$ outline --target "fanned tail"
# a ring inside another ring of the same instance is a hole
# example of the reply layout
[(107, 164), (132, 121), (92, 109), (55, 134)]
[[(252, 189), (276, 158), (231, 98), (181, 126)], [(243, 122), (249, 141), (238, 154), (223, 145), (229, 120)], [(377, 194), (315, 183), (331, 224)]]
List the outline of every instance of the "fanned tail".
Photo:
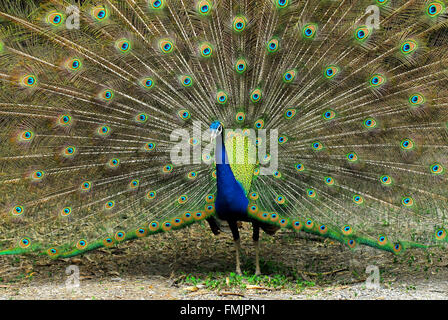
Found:
[(267, 137), (258, 135), (254, 146), (267, 149), (252, 166), (243, 166), (235, 172), (249, 196), (248, 214), (263, 222), (333, 238), (352, 247), (363, 244), (394, 252), (410, 247), (425, 247), (446, 242), (448, 131), (448, 98), (446, 20), (445, 2), (434, 0), (321, 1), (263, 0), (230, 1), (188, 0), (136, 0), (85, 2), (78, 10), (67, 1), (57, 0), (39, 5), (10, 0), (0, 3), (0, 205), (0, 254), (42, 253), (54, 257), (66, 257), (163, 231), (177, 229), (215, 215), (216, 173), (206, 128), (216, 119), (227, 128), (243, 129), (240, 134), (267, 129)]

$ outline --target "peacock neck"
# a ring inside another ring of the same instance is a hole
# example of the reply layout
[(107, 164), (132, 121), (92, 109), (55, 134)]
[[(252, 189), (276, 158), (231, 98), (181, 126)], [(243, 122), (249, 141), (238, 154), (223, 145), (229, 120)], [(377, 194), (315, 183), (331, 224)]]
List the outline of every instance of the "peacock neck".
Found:
[(215, 153), (216, 166), (217, 174), (217, 184), (218, 194), (226, 189), (226, 185), (230, 183), (237, 183), (229, 163), (224, 141), (222, 133), (217, 137), (217, 143)]
[(246, 197), (244, 189), (236, 179), (229, 163), (224, 141), (222, 133), (217, 138), (217, 143), (215, 153), (217, 181), (217, 186), (216, 209), (219, 216), (224, 219), (233, 219), (242, 220), (247, 214), (248, 199)]

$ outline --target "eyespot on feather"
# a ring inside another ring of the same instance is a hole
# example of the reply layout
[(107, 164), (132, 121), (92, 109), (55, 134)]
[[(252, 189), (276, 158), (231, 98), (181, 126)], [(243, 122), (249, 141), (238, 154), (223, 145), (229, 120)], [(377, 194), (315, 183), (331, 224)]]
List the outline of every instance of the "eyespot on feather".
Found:
[(243, 16), (236, 16), (233, 21), (233, 30), (238, 33), (239, 33), (245, 30), (247, 22), (247, 19)]
[(108, 18), (109, 14), (109, 13), (108, 9), (104, 6), (96, 6), (91, 9), (91, 17), (97, 21), (104, 21)]
[(80, 59), (76, 58), (70, 58), (72, 59), (68, 59), (65, 63), (65, 68), (70, 71), (77, 71), (81, 69), (82, 67), (82, 63)]
[(26, 237), (25, 237), (19, 240), (19, 246), (23, 249), (25, 249), (31, 246), (31, 242), (30, 238)]
[(126, 235), (124, 231), (117, 231), (114, 236), (115, 240), (118, 241), (123, 241), (125, 239)]
[(408, 207), (412, 207), (414, 203), (414, 201), (412, 197), (406, 196), (402, 198), (401, 202), (403, 206)]
[(377, 122), (374, 118), (368, 117), (370, 118), (366, 118), (363, 122), (363, 126), (367, 129), (373, 129), (377, 126)]
[(311, 146), (314, 151), (319, 151), (323, 149), (323, 144), (321, 142), (317, 141), (316, 141), (312, 143)]
[(432, 1), (427, 5), (425, 13), (431, 18), (435, 18), (441, 14), (445, 11), (445, 6), (443, 2), (439, 1)]
[(386, 81), (386, 79), (383, 75), (379, 74), (375, 74), (370, 78), (369, 83), (371, 87), (379, 87), (385, 83)]
[(296, 70), (294, 69), (290, 69), (292, 70), (289, 70), (284, 73), (282, 78), (285, 83), (289, 83), (293, 82), (296, 76)]
[(331, 120), (335, 118), (336, 116), (336, 112), (333, 110), (329, 109), (329, 110), (324, 111), (322, 115), (323, 119), (326, 120)]
[(163, 54), (167, 54), (172, 52), (174, 48), (174, 45), (172, 41), (168, 39), (162, 39), (160, 40), (158, 45), (160, 50)]
[(287, 7), (289, 3), (289, 0), (275, 0), (275, 4), (277, 9), (283, 9)]
[(330, 65), (324, 69), (324, 75), (327, 79), (331, 79), (336, 76), (339, 72), (339, 68), (338, 67), (334, 65)]
[(220, 104), (226, 104), (228, 98), (227, 94), (223, 91), (218, 91), (216, 97), (217, 102)]
[(359, 195), (354, 195), (353, 198), (353, 202), (358, 205), (362, 204), (364, 201), (363, 197)]
[(291, 108), (286, 110), (284, 115), (287, 120), (293, 119), (296, 114), (296, 109)]
[(130, 41), (124, 38), (120, 39), (115, 42), (115, 47), (118, 51), (122, 53), (126, 53), (130, 51), (131, 49), (131, 45)]
[(416, 94), (412, 94), (409, 98), (409, 103), (413, 106), (419, 106), (425, 103), (425, 97), (422, 95), (418, 93), (414, 93)]
[(261, 101), (262, 97), (262, 91), (260, 89), (256, 89), (252, 91), (250, 95), (250, 98), (253, 103), (257, 103)]
[(146, 89), (150, 89), (154, 87), (155, 83), (152, 77), (147, 77), (140, 80), (140, 82), (141, 86)]
[(243, 58), (239, 58), (235, 63), (235, 69), (238, 74), (242, 74), (246, 71), (247, 67), (247, 61)]
[(268, 41), (266, 45), (268, 53), (274, 53), (278, 51), (279, 47), (279, 39), (277, 38), (272, 38), (272, 39)]
[(358, 157), (356, 153), (355, 152), (351, 152), (347, 154), (346, 157), (349, 162), (354, 162), (358, 161)]
[(416, 41), (412, 40), (407, 40), (401, 44), (400, 49), (401, 52), (406, 55), (413, 53), (418, 47), (418, 45)]
[(160, 10), (164, 8), (165, 6), (165, 0), (150, 0), (148, 1), (149, 7), (150, 9), (155, 10)]
[(305, 39), (312, 39), (315, 37), (317, 30), (317, 25), (312, 23), (305, 25), (302, 29), (302, 37)]
[(243, 112), (239, 112), (235, 115), (235, 119), (237, 123), (238, 122), (240, 123), (244, 121), (245, 119), (245, 113)]
[(212, 9), (210, 2), (206, 0), (201, 0), (203, 1), (198, 1), (196, 7), (199, 14), (203, 16), (206, 16), (210, 14)]
[(361, 26), (357, 28), (354, 33), (355, 39), (359, 41), (359, 42), (363, 42), (367, 40), (370, 35), (371, 31), (367, 26)]
[(212, 56), (213, 52), (213, 48), (211, 44), (207, 42), (203, 42), (205, 43), (200, 44), (199, 51), (201, 56), (205, 58), (209, 58)]
[(57, 27), (57, 26), (61, 26), (65, 18), (63, 14), (53, 10), (48, 13), (45, 19), (46, 22), (52, 26)]
[(180, 77), (179, 80), (182, 86), (187, 87), (191, 87), (193, 83), (193, 79), (190, 77), (192, 76), (184, 75)]
[(25, 75), (20, 78), (20, 84), (25, 87), (29, 87), (30, 88), (35, 86), (37, 82), (37, 80), (35, 76), (30, 74), (26, 75)]

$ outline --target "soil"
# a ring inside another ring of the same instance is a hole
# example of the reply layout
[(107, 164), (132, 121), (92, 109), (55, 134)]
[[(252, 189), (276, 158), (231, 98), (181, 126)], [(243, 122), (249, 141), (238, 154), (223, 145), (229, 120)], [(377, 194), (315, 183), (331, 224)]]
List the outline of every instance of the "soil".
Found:
[[(408, 250), (399, 256), (362, 246), (353, 251), (338, 243), (301, 233), (297, 234), (288, 230), (280, 231), (273, 238), (263, 233), (261, 241), (261, 267), (264, 279), (282, 279), (276, 285), (256, 284), (250, 282), (254, 269), (254, 250), (251, 239), (250, 225), (244, 224), (241, 231), (242, 267), (246, 274), (237, 285), (228, 280), (234, 276), (234, 247), (230, 234), (224, 233), (215, 237), (204, 223), (183, 230), (162, 234), (123, 244), (110, 249), (101, 249), (75, 258), (51, 260), (46, 257), (22, 256), (0, 256), (0, 299), (190, 299), (413, 299), (448, 299), (448, 252), (440, 247), (429, 250)], [(368, 267), (372, 269), (378, 268), (380, 279), (378, 286), (373, 288), (365, 281), (372, 275), (365, 272)], [(66, 275), (66, 268), (72, 265), (79, 270), (79, 287), (73, 286), (73, 275)], [(208, 285), (204, 279), (211, 275), (219, 285), (215, 287)]]

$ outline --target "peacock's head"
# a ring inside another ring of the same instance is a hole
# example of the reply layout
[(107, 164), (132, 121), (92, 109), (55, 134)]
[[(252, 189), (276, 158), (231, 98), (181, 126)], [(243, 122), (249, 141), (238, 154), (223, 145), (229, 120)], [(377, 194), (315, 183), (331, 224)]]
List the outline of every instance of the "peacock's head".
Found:
[(223, 129), (223, 126), (221, 122), (219, 121), (215, 121), (210, 125), (210, 129), (211, 141), (213, 141), (218, 136), (222, 133)]

